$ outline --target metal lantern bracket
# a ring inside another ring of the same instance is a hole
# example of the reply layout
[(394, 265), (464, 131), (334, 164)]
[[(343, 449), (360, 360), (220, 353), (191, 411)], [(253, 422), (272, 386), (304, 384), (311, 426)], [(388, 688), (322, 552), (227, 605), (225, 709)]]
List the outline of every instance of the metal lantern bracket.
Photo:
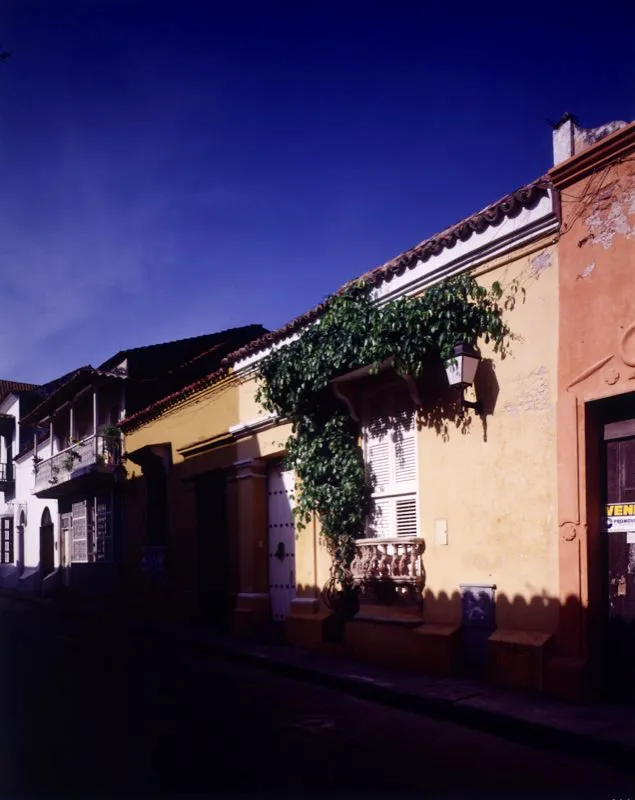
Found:
[(478, 416), (483, 415), (483, 405), (480, 400), (472, 401), (466, 400), (464, 396), (464, 391), (466, 387), (462, 386), (461, 391), (459, 398), (459, 409), (461, 410), (464, 408), (470, 408), (474, 410)]
[(465, 389), (473, 384), (481, 358), (480, 351), (475, 347), (464, 342), (458, 342), (455, 346), (451, 357), (445, 362), (445, 367), (449, 385), (460, 387), (459, 404), (459, 409), (470, 408), (480, 415), (484, 412), (481, 400), (473, 401), (466, 400), (464, 396)]

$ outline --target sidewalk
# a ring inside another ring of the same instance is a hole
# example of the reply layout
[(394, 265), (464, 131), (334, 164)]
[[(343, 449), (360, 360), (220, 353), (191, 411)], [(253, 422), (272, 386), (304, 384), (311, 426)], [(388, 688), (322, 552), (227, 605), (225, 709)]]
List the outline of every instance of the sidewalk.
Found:
[[(410, 671), (387, 668), (338, 656), (332, 656), (276, 644), (264, 644), (217, 635), (198, 626), (175, 623), (128, 621), (130, 629), (172, 639), (211, 656), (235, 661), (341, 691), (382, 704), (468, 726), (529, 745), (588, 758), (635, 771), (635, 706), (570, 705), (544, 695), (523, 693), (497, 688), (481, 682), (462, 678), (440, 678)], [(15, 600), (30, 600), (54, 607), (51, 601), (20, 596), (0, 590), (0, 594)]]
[(482, 682), (458, 678), (440, 678), (410, 671), (387, 668), (337, 656), (331, 656), (281, 645), (263, 644), (219, 636), (197, 629), (176, 625), (161, 624), (150, 629), (161, 635), (168, 635), (214, 656), (232, 660), (338, 690), (390, 706), (447, 720), (511, 739), (529, 745), (584, 757), (635, 771), (635, 706), (601, 705), (576, 706), (564, 703), (545, 695), (524, 693), (497, 688)]

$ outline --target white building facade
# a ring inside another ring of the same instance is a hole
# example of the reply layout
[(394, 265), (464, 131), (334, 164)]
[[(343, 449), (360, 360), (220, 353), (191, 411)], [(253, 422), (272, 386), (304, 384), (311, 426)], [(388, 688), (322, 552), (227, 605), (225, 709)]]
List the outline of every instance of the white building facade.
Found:
[[(31, 390), (9, 392), (0, 403), (0, 587), (35, 593), (46, 593), (53, 590), (60, 579), (59, 519), (57, 501), (52, 499), (43, 500), (33, 494), (34, 480), (34, 436), (20, 427), (21, 412), (38, 393), (35, 387)], [(51, 449), (49, 440), (40, 438), (37, 444), (37, 453), (40, 458)]]

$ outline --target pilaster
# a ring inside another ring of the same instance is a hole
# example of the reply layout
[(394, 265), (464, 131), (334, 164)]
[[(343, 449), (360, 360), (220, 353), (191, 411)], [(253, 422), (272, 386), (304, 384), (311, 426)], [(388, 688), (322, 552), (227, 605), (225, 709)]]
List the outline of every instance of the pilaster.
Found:
[(237, 591), (232, 623), (235, 630), (240, 632), (249, 630), (268, 619), (270, 611), (268, 589), (267, 542), (267, 466), (265, 460), (256, 458), (242, 460), (234, 463), (234, 473), (230, 480), (233, 484), (235, 518), (233, 528), (236, 533), (237, 542), (236, 555), (238, 560), (237, 569)]

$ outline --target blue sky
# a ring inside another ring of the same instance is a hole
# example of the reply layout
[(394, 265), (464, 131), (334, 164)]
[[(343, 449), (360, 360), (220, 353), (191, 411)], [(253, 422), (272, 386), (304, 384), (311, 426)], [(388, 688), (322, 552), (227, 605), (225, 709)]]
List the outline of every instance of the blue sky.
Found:
[(635, 12), (623, 10), (589, 16), (560, 4), (437, 3), (411, 3), (215, 2), (211, 0), (4, 0), (0, 9), (0, 46), (13, 54), (0, 68), (0, 297), (0, 377), (43, 382), (85, 363), (97, 364), (120, 349), (256, 322), (274, 329), (314, 305), (341, 284), (545, 172), (551, 164), (551, 132), (546, 121), (574, 111), (586, 126), (635, 117)]

